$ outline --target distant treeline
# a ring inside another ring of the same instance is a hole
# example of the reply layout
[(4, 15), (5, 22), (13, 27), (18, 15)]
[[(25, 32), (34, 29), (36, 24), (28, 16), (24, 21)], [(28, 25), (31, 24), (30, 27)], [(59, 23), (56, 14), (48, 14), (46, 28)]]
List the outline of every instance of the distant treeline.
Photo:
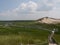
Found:
[(0, 22), (32, 22), (37, 20), (3, 20), (5, 21), (1, 20)]

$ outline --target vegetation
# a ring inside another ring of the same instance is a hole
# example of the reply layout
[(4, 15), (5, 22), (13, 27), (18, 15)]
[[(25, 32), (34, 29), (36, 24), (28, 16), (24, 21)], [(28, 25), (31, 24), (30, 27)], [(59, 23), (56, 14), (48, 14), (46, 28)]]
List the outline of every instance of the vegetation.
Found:
[[(51, 29), (57, 28), (58, 30), (58, 32), (56, 32), (54, 37), (59, 44), (60, 42), (60, 24), (45, 24), (37, 23), (34, 21), (0, 21), (0, 45), (17, 45), (26, 44), (24, 45), (28, 44), (32, 44), (41, 45), (45, 45), (46, 44), (47, 45), (48, 41), (48, 35), (51, 33), (49, 31), (45, 30), (44, 29), (53, 30)], [(42, 29), (40, 29), (41, 27)]]

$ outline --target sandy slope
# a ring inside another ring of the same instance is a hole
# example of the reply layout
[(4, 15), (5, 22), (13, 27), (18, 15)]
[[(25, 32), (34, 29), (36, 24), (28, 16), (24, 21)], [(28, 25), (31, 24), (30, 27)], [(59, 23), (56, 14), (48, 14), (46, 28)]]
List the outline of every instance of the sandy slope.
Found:
[(45, 18), (38, 19), (38, 22), (43, 23), (51, 24), (55, 24), (60, 23), (60, 19), (56, 19), (47, 17), (43, 17)]

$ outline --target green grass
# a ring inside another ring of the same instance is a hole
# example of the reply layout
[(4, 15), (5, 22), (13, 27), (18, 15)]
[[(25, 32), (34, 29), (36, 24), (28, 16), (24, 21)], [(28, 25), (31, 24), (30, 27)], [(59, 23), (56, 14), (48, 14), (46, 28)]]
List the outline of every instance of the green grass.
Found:
[(4, 45), (9, 45), (7, 44), (12, 45), (16, 45), (21, 43), (25, 44), (29, 44), (27, 43), (32, 44), (41, 43), (45, 41), (44, 38), (39, 38), (41, 39), (34, 37), (34, 38), (30, 36), (29, 37), (27, 36), (15, 35), (3, 35), (1, 36), (0, 37), (0, 45), (2, 44), (2, 45), (6, 44)]
[[(1, 25), (3, 26), (0, 26), (0, 45), (20, 45), (22, 42), (23, 44), (28, 44), (29, 43), (29, 44), (38, 44), (38, 43), (44, 43), (45, 44), (44, 42), (46, 42), (47, 43), (48, 42), (48, 36), (51, 33), (50, 32), (42, 29), (38, 29), (36, 26), (38, 26), (38, 27), (42, 27), (47, 29), (52, 30), (53, 28), (57, 28), (59, 31), (55, 33), (55, 36), (54, 37), (58, 43), (60, 43), (60, 24), (56, 24), (55, 26), (54, 24), (41, 24), (41, 23), (35, 23), (35, 21), (22, 21), (22, 22), (19, 22), (17, 21), (17, 22), (9, 22), (9, 23), (12, 23), (12, 24), (8, 24), (7, 26), (5, 24), (7, 24), (7, 22), (0, 22)], [(31, 27), (26, 27), (26, 26), (31, 26)], [(13, 24), (13, 25), (12, 25)]]

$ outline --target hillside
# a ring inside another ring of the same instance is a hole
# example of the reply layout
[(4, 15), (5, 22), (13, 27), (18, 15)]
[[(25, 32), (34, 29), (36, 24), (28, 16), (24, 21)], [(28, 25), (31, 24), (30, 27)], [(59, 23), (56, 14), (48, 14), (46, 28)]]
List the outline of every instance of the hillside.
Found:
[(37, 21), (41, 23), (51, 24), (55, 24), (60, 23), (60, 19), (57, 19), (48, 17), (44, 17), (37, 20)]

